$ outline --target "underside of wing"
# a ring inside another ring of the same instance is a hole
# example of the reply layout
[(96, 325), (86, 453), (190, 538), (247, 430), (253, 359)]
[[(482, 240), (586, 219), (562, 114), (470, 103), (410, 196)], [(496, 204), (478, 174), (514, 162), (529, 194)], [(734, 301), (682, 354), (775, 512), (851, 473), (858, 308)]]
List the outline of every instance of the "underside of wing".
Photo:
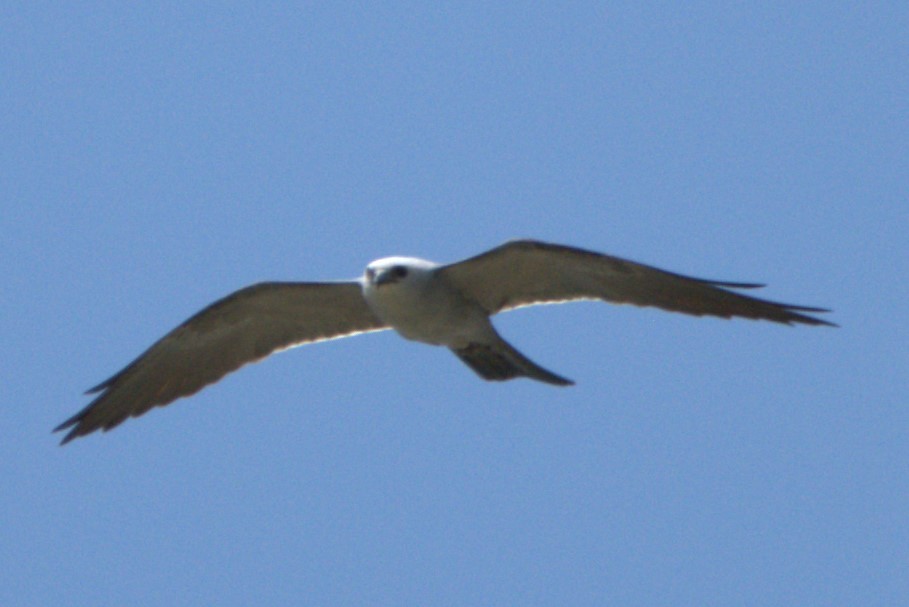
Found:
[(826, 313), (825, 309), (780, 303), (748, 296), (729, 290), (757, 288), (760, 284), (723, 282), (689, 277), (615, 257), (575, 248), (528, 240), (507, 243), (477, 256), (443, 267), (439, 273), (469, 298), (478, 302), (491, 314), (527, 305), (585, 299), (601, 300), (614, 303), (657, 307), (665, 310), (700, 316), (735, 317), (767, 320), (787, 324), (830, 325), (834, 324), (803, 312)]
[(139, 416), (156, 406), (163, 406), (178, 398), (190, 395), (244, 365), (261, 359), (276, 351), (302, 344), (387, 328), (372, 313), (362, 296), (360, 285), (355, 282), (320, 283), (292, 283), (270, 282), (244, 288), (208, 306), (167, 334), (117, 374), (87, 392), (100, 394), (86, 407), (54, 430), (70, 429), (62, 443), (98, 430), (109, 430), (130, 417)]

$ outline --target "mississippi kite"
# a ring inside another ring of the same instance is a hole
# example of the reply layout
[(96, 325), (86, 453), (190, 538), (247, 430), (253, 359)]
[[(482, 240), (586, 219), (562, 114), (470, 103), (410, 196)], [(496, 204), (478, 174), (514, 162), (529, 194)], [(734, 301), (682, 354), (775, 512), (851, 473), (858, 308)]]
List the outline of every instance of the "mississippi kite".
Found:
[(524, 377), (563, 387), (573, 382), (537, 365), (504, 340), (490, 322), (491, 315), (528, 305), (590, 300), (654, 307), (698, 316), (739, 317), (789, 324), (836, 325), (805, 313), (821, 313), (829, 310), (757, 299), (729, 290), (757, 288), (759, 284), (725, 282), (693, 278), (587, 250), (529, 240), (510, 242), (449, 266), (411, 257), (387, 257), (370, 263), (360, 279), (349, 281), (309, 283), (269, 282), (249, 286), (211, 304), (168, 333), (118, 373), (87, 392), (98, 396), (86, 407), (54, 430), (69, 430), (61, 444), (100, 429), (107, 431), (125, 420), (194, 393), (244, 365), (292, 346), (391, 328), (407, 339), (448, 348), (485, 380), (505, 380)]

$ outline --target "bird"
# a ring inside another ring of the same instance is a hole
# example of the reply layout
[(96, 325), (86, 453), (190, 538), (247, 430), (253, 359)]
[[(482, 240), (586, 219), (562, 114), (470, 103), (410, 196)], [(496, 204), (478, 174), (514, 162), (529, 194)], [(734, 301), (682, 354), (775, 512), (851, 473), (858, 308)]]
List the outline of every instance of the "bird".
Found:
[(831, 310), (764, 300), (737, 292), (766, 285), (695, 278), (624, 259), (579, 248), (533, 240), (514, 240), (455, 263), (441, 264), (413, 257), (386, 257), (369, 263), (360, 279), (328, 282), (262, 282), (241, 289), (205, 307), (157, 341), (119, 372), (85, 392), (96, 396), (87, 406), (55, 428), (54, 432), (68, 430), (60, 444), (99, 430), (108, 431), (128, 419), (195, 393), (246, 364), (258, 361), (273, 353), (305, 344), (389, 329), (409, 340), (448, 348), (482, 379), (494, 381), (528, 378), (556, 386), (570, 386), (573, 382), (531, 361), (497, 333), (490, 318), (497, 313), (532, 305), (587, 300), (652, 307), (696, 316), (737, 317), (786, 324), (838, 326), (831, 322), (808, 314)]

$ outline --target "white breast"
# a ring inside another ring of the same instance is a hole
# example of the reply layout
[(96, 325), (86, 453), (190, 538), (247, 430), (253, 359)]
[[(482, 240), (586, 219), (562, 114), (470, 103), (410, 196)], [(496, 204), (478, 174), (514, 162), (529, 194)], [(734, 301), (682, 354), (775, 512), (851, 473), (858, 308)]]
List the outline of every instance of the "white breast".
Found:
[(445, 345), (451, 347), (462, 347), (483, 338), (493, 331), (486, 313), (477, 303), (469, 301), (438, 277), (433, 271), (411, 267), (408, 276), (398, 282), (376, 286), (367, 281), (363, 282), (363, 292), (365, 300), (376, 315), (406, 339), (437, 345)]

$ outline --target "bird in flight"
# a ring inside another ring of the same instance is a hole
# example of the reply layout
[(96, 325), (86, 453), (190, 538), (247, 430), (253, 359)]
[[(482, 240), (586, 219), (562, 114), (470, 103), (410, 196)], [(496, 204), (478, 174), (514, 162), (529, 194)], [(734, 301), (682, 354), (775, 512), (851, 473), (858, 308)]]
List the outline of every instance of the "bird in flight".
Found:
[(88, 405), (53, 431), (69, 430), (60, 444), (99, 430), (107, 431), (128, 419), (196, 392), (242, 366), (293, 346), (392, 328), (405, 339), (447, 347), (483, 379), (497, 381), (526, 377), (560, 387), (574, 383), (532, 362), (501, 337), (491, 323), (491, 315), (524, 306), (586, 300), (654, 307), (698, 316), (739, 317), (787, 324), (836, 325), (806, 313), (821, 313), (829, 310), (757, 299), (731, 290), (758, 288), (760, 284), (726, 282), (694, 278), (583, 249), (529, 240), (509, 242), (473, 257), (446, 266), (411, 257), (388, 257), (371, 262), (358, 280), (330, 282), (264, 282), (241, 289), (209, 305), (161, 338), (123, 369), (86, 393), (98, 395)]

